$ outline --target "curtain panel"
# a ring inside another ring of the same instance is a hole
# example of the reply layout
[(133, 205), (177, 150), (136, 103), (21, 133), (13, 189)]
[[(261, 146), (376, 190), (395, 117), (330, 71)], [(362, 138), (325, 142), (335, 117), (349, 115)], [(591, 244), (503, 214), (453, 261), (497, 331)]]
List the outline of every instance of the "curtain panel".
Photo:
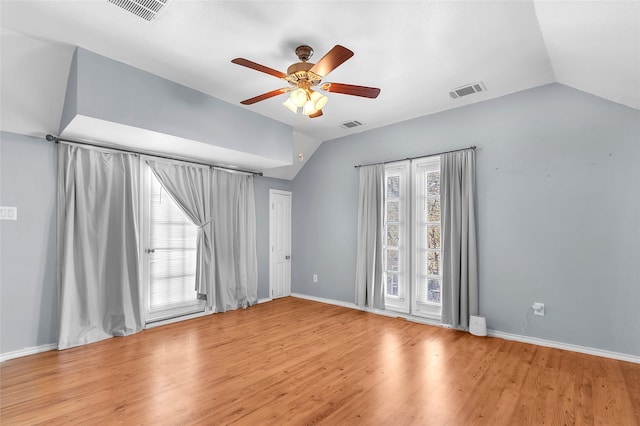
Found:
[(356, 291), (355, 300), (357, 305), (381, 309), (385, 309), (383, 274), (382, 268), (384, 205), (384, 165), (378, 164), (369, 166), (360, 166), (359, 172), (358, 218), (357, 233), (356, 272)]
[(479, 305), (475, 197), (475, 150), (468, 149), (441, 155), (441, 203), (442, 225), (442, 323), (458, 328), (469, 329), (469, 315), (478, 315)]
[(238, 308), (245, 308), (257, 303), (257, 270), (255, 205), (253, 176), (214, 169), (212, 173), (213, 183), (213, 200), (214, 282), (216, 297), (215, 312), (224, 312)]
[(139, 231), (139, 214), (140, 166), (139, 159), (133, 154), (106, 152), (61, 143), (59, 147), (58, 170), (58, 243), (59, 319), (58, 348), (63, 349), (94, 342), (115, 336), (122, 336), (138, 332), (143, 328), (142, 305), (140, 286)]
[[(83, 345), (115, 336), (129, 335), (143, 330), (144, 322), (140, 254), (140, 229), (141, 161), (136, 155), (92, 148), (82, 148), (72, 144), (60, 143), (58, 160), (58, 215), (59, 349)], [(150, 160), (146, 163), (176, 203), (198, 228), (196, 279), (196, 290), (214, 313), (257, 304), (257, 273), (256, 226), (253, 176), (175, 163)]]
[(196, 246), (196, 264), (195, 289), (200, 299), (206, 300), (209, 307), (213, 307), (215, 303), (215, 293), (213, 285), (213, 247), (212, 238), (213, 234), (211, 200), (210, 169), (206, 168), (178, 163), (172, 163), (147, 160), (146, 162), (167, 192), (185, 214), (198, 228)]

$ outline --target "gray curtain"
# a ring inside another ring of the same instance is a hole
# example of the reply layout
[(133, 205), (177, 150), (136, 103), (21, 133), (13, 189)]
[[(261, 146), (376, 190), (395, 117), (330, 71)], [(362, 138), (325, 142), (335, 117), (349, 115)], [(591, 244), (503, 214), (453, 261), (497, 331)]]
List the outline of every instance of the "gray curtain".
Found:
[(185, 164), (161, 162), (147, 160), (148, 165), (165, 189), (185, 214), (198, 228), (196, 247), (197, 247), (196, 274), (195, 278), (196, 284), (196, 290), (200, 299), (207, 300), (207, 304), (212, 308), (215, 304), (215, 293), (213, 289), (213, 246), (212, 242), (213, 228), (211, 223), (212, 217), (210, 192), (210, 169)]
[(475, 150), (469, 149), (441, 155), (441, 191), (442, 235), (442, 323), (459, 328), (469, 328), (469, 315), (477, 315), (479, 309), (475, 198)]
[(357, 233), (356, 272), (356, 305), (363, 306), (381, 309), (385, 309), (383, 274), (382, 268), (384, 204), (384, 165), (360, 166), (359, 173), (358, 218)]
[(59, 321), (58, 348), (62, 349), (94, 342), (115, 336), (127, 335), (140, 331), (143, 327), (140, 281), (138, 204), (139, 196), (139, 159), (131, 154), (104, 152), (60, 143), (58, 163), (58, 219)]
[(216, 312), (223, 312), (241, 307), (245, 308), (257, 303), (257, 268), (254, 189), (253, 176), (235, 173), (214, 169), (212, 173), (213, 178), (214, 256), (214, 278), (216, 297)]

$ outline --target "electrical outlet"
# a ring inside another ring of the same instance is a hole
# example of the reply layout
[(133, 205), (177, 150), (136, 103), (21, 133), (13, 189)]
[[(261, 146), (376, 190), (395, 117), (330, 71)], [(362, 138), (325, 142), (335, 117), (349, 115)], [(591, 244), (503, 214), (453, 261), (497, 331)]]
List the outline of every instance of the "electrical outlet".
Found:
[(313, 282), (316, 283), (318, 282), (318, 276), (317, 274), (313, 274)]
[(17, 220), (17, 207), (10, 207), (0, 206), (0, 220)]
[(535, 315), (544, 316), (545, 314), (545, 308), (544, 303), (535, 302), (532, 306), (532, 307), (534, 314)]

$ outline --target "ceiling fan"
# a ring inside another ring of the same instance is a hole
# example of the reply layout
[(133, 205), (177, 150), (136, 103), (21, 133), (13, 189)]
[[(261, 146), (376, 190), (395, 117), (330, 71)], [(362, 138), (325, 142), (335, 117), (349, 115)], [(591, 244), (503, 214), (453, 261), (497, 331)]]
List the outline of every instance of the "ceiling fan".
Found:
[(313, 54), (313, 49), (305, 44), (296, 48), (295, 52), (300, 61), (289, 66), (286, 74), (277, 70), (267, 67), (243, 58), (235, 58), (230, 62), (268, 74), (284, 80), (289, 83), (289, 86), (277, 89), (240, 102), (244, 105), (250, 105), (290, 91), (290, 97), (284, 102), (285, 106), (295, 113), (301, 108), (303, 114), (313, 118), (323, 115), (322, 109), (329, 99), (313, 88), (318, 87), (325, 91), (369, 98), (376, 98), (380, 92), (379, 88), (360, 86), (340, 83), (326, 82), (321, 84), (322, 79), (332, 71), (354, 55), (352, 51), (340, 45), (335, 46), (315, 64), (308, 62)]

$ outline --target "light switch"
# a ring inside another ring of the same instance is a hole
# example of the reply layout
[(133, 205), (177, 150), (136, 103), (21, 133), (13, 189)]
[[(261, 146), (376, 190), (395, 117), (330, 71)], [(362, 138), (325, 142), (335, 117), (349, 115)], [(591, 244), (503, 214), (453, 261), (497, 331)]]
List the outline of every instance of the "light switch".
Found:
[(10, 207), (0, 206), (0, 220), (17, 220), (17, 207)]

